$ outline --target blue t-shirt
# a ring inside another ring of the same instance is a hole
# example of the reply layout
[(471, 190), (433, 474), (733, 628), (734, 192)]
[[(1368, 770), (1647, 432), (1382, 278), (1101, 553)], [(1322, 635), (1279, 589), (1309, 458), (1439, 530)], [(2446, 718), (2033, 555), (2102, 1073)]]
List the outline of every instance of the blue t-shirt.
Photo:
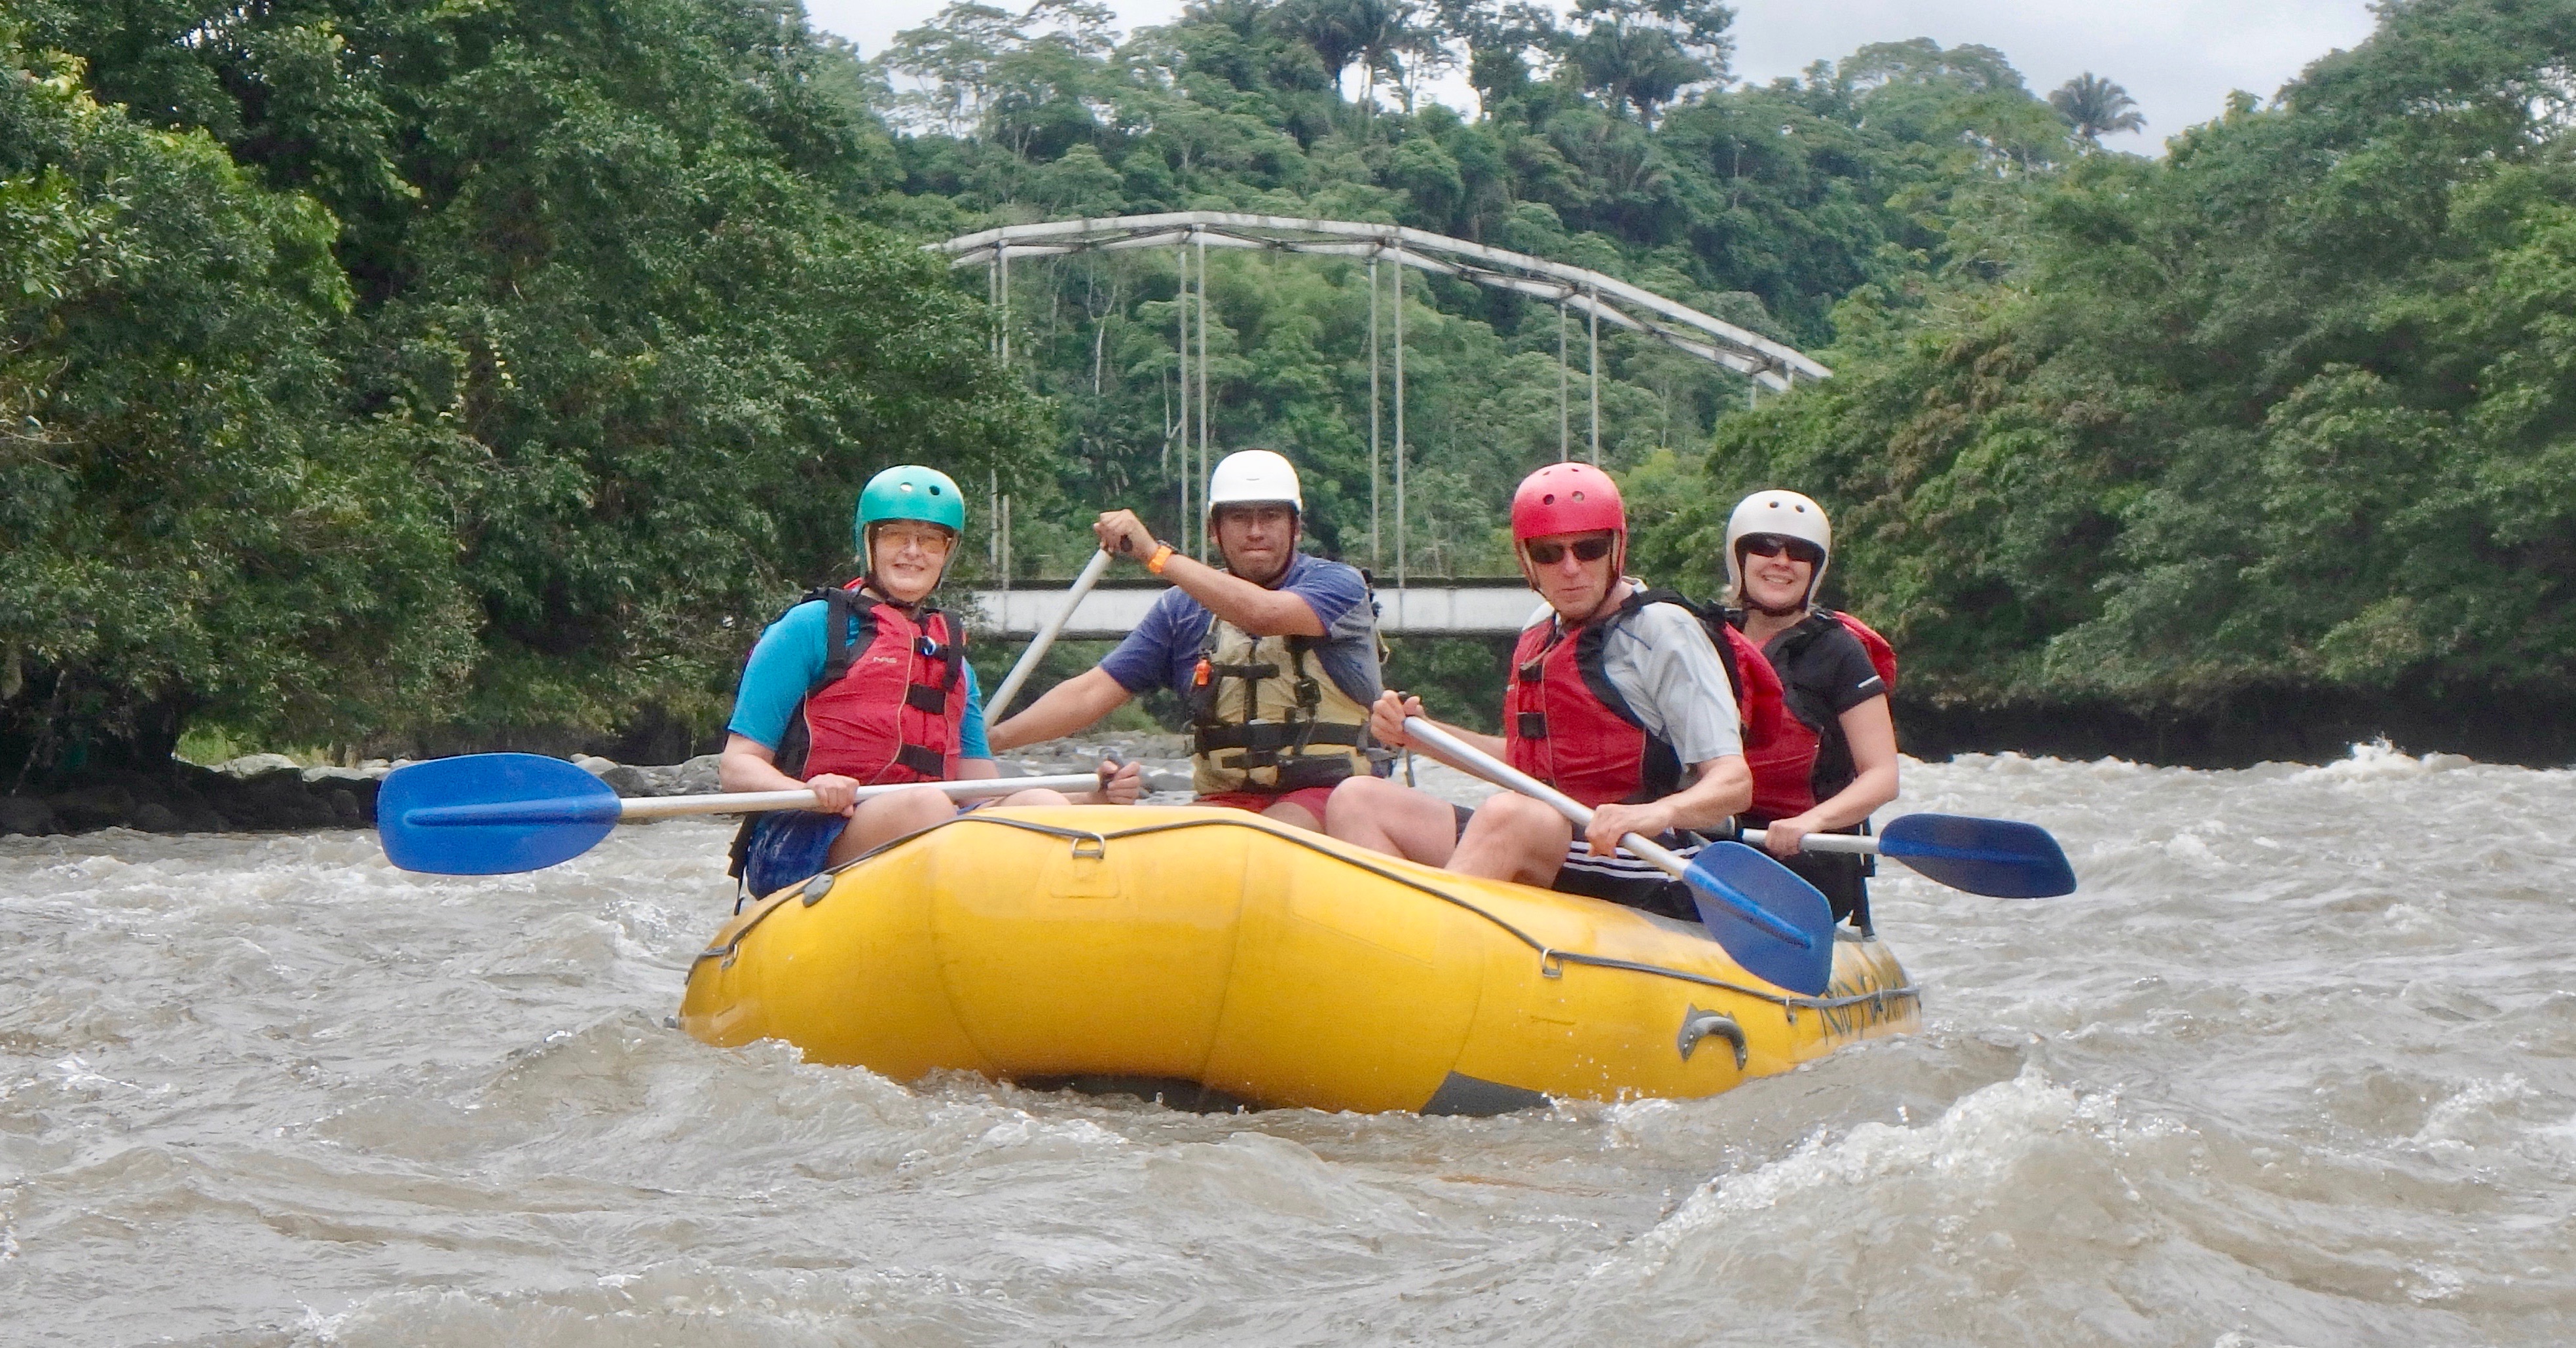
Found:
[[(828, 655), (825, 638), (827, 604), (817, 600), (798, 604), (765, 630), (747, 662), (727, 729), (777, 750), (797, 709), (823, 671)], [(960, 757), (987, 759), (991, 756), (976, 678), (971, 664), (964, 670), (965, 713), (961, 731)], [(860, 612), (851, 613), (851, 640), (857, 642)]]
[[(1298, 596), (1314, 611), (1325, 632), (1313, 650), (1325, 672), (1344, 693), (1363, 705), (1374, 701), (1383, 685), (1373, 631), (1375, 615), (1367, 603), (1367, 584), (1359, 571), (1350, 565), (1296, 553), (1275, 589)], [(1130, 695), (1140, 695), (1160, 686), (1180, 692), (1187, 688), (1214, 614), (1196, 599), (1175, 586), (1161, 595), (1138, 626), (1099, 664)]]

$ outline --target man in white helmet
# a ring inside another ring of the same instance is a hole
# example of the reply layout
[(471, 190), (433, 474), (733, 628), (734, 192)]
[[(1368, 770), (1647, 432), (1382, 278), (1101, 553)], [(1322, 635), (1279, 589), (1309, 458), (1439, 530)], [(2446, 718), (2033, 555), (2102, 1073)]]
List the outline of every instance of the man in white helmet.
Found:
[(1356, 568), (1299, 552), (1303, 492), (1293, 465), (1272, 450), (1244, 450), (1220, 460), (1209, 481), (1207, 524), (1225, 564), (1222, 569), (1200, 564), (1154, 538), (1132, 510), (1104, 511), (1094, 525), (1102, 548), (1173, 582), (1139, 625), (1095, 668), (1065, 682), (989, 732), (996, 752), (1080, 732), (1136, 696), (1164, 686), (1178, 695), (1191, 720), (1194, 786), (1200, 803), (1240, 808), (1318, 831), (1334, 784), (1369, 770), (1368, 709), (1382, 688), (1378, 637), (1365, 579)]
[(1762, 652), (1778, 675), (1786, 714), (1772, 719), (1778, 730), (1746, 751), (1755, 791), (1744, 825), (1764, 828), (1768, 851), (1827, 895), (1837, 919), (1869, 928), (1865, 856), (1801, 851), (1808, 833), (1863, 831), (1872, 812), (1896, 798), (1899, 787), (1897, 744), (1889, 700), (1895, 677), (1895, 654), (1883, 637), (1856, 618), (1816, 604), (1833, 546), (1830, 523), (1820, 504), (1797, 492), (1765, 490), (1746, 497), (1730, 516), (1725, 542), (1726, 616)]

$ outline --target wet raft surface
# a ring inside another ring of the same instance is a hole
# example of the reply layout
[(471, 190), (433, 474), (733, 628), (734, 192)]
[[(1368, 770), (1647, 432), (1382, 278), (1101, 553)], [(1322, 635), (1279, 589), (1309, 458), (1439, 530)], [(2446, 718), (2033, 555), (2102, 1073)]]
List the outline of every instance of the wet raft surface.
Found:
[(2009, 904), (1896, 878), (1880, 888), (1881, 924), (1926, 992), (1926, 1030), (1700, 1102), (1570, 1106), (1491, 1119), (1176, 1112), (1139, 1101), (809, 1067), (777, 1045), (715, 1051), (664, 1027), (687, 965), (729, 906), (716, 823), (656, 824), (543, 876), (441, 881), (387, 870), (368, 836), (13, 839), (0, 843), (0, 1311), (10, 1343), (701, 1344), (1338, 1341), (2281, 1344), (2560, 1343), (2576, 1334), (2576, 776), (2368, 754), (2328, 768), (2209, 773), (1984, 758), (1914, 772), (1906, 808), (2028, 817), (2056, 829), (2088, 884), (2074, 900)]

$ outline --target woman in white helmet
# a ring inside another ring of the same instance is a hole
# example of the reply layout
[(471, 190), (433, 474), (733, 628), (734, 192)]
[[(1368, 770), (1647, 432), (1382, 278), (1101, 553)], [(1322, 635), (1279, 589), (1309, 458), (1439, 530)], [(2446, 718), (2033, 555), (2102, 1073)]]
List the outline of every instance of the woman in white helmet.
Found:
[(1225, 563), (1221, 569), (1196, 562), (1156, 539), (1129, 509), (1103, 512), (1094, 527), (1102, 547), (1173, 583), (1140, 624), (1095, 668), (1063, 683), (990, 731), (996, 752), (1079, 732), (1133, 697), (1159, 687), (1171, 689), (1190, 713), (1197, 801), (1249, 810), (1303, 828), (1320, 830), (1331, 786), (1356, 773), (1369, 773), (1368, 709), (1382, 687), (1375, 615), (1365, 579), (1355, 567), (1298, 552), (1303, 502), (1299, 476), (1286, 458), (1269, 450), (1244, 450), (1221, 459), (1209, 480), (1207, 528)]
[(1802, 841), (1809, 832), (1861, 832), (1873, 811), (1895, 799), (1899, 790), (1897, 744), (1889, 698), (1895, 679), (1895, 654), (1883, 637), (1858, 620), (1815, 603), (1831, 554), (1831, 525), (1819, 504), (1796, 492), (1773, 490), (1746, 496), (1731, 515), (1725, 541), (1728, 619), (1762, 650), (1781, 680), (1787, 713), (1766, 743), (1748, 746), (1746, 757), (1754, 778), (1754, 800), (1744, 824), (1765, 829), (1767, 849), (1826, 893), (1838, 918), (1868, 929), (1867, 858), (1847, 854), (1801, 853)]

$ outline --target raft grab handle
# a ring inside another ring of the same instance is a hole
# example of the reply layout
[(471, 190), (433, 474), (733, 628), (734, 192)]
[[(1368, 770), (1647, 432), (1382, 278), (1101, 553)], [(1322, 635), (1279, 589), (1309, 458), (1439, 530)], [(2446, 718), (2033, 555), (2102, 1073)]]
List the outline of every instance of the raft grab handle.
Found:
[(1702, 1010), (1694, 1004), (1689, 1007), (1676, 1039), (1678, 1051), (1684, 1061), (1689, 1060), (1700, 1041), (1712, 1034), (1722, 1037), (1732, 1045), (1737, 1070), (1743, 1071), (1748, 1061), (1748, 1047), (1746, 1037), (1739, 1024), (1730, 1016), (1722, 1012)]

